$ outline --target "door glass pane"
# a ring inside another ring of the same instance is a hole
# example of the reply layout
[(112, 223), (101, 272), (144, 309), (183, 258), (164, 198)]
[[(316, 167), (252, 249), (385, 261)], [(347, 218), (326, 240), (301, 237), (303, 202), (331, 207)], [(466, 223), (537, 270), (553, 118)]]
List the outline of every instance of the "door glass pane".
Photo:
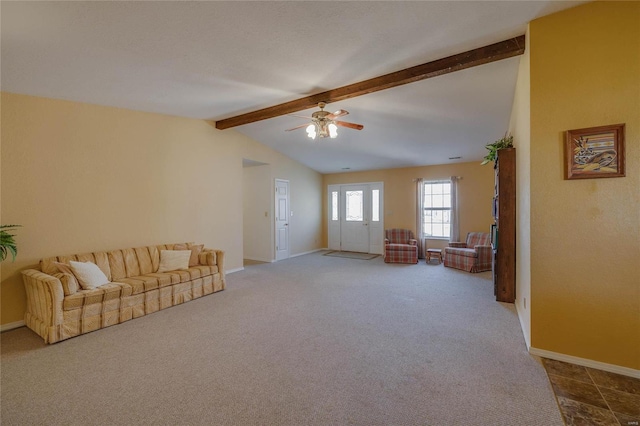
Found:
[(357, 191), (346, 191), (346, 221), (363, 221), (363, 193), (362, 189)]
[(376, 222), (380, 220), (379, 217), (379, 190), (375, 189), (377, 190), (372, 190), (372, 221)]
[(338, 218), (338, 192), (333, 190), (332, 195), (332, 220), (337, 222)]

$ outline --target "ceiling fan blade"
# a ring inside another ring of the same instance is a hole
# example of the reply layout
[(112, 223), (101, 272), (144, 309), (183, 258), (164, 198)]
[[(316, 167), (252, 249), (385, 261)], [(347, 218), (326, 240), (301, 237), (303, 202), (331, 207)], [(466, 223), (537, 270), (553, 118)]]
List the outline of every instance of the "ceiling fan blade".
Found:
[(336, 118), (349, 114), (349, 112), (341, 109), (337, 111), (326, 116), (327, 119), (333, 120)]
[(353, 129), (357, 130), (361, 130), (365, 127), (363, 125), (359, 124), (341, 121), (334, 121), (336, 125)]
[(309, 116), (305, 116), (294, 114), (287, 114), (287, 116), (302, 118), (308, 119), (310, 120), (313, 118)]
[(284, 131), (290, 131), (295, 130), (309, 126), (309, 123), (305, 123), (307, 124), (300, 125), (293, 128), (287, 129)]

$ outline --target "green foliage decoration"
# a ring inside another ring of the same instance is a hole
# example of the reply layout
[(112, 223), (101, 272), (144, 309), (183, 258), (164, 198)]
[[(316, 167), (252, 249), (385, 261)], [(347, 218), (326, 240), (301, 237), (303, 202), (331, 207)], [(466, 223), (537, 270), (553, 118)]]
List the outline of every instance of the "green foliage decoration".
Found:
[(0, 261), (4, 261), (9, 253), (13, 254), (12, 255), (12, 261), (14, 261), (17, 254), (17, 247), (16, 243), (14, 239), (15, 235), (6, 231), (11, 231), (16, 228), (22, 225), (0, 225)]
[(489, 150), (488, 154), (485, 156), (483, 161), (480, 165), (484, 165), (490, 162), (495, 162), (497, 158), (497, 154), (498, 150), (513, 147), (513, 136), (506, 133), (504, 137), (492, 143), (485, 146), (487, 150)]

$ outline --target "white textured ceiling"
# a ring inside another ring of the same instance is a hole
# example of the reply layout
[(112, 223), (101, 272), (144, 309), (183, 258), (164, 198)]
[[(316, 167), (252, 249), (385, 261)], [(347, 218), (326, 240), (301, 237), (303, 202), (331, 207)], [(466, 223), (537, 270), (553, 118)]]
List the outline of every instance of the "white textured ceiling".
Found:
[[(221, 119), (339, 87), (524, 34), (528, 21), (582, 3), (574, 1), (329, 2), (325, 1), (293, 2), (1, 2), (1, 83), (3, 91), (70, 100), (194, 118)], [(306, 122), (287, 115), (242, 126), (235, 129), (323, 173), (350, 170), (361, 170), (479, 160), (485, 155), (484, 144), (502, 136), (508, 124), (519, 62), (517, 57), (328, 105), (327, 110), (346, 109), (351, 113), (343, 119), (365, 125), (361, 132), (340, 128), (338, 139), (310, 141), (302, 129), (290, 133), (283, 130)], [(313, 109), (300, 113), (309, 116)]]

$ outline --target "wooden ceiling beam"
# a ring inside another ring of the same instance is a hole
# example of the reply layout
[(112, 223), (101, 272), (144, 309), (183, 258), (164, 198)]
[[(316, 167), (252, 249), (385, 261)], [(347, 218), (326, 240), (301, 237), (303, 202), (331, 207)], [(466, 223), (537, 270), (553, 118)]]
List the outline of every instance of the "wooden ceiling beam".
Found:
[(469, 68), (523, 54), (525, 47), (525, 35), (517, 37), (479, 48), (398, 71), (345, 86), (266, 108), (224, 119), (216, 122), (216, 128), (221, 130), (296, 112), (317, 106), (319, 102), (331, 103), (422, 80)]

